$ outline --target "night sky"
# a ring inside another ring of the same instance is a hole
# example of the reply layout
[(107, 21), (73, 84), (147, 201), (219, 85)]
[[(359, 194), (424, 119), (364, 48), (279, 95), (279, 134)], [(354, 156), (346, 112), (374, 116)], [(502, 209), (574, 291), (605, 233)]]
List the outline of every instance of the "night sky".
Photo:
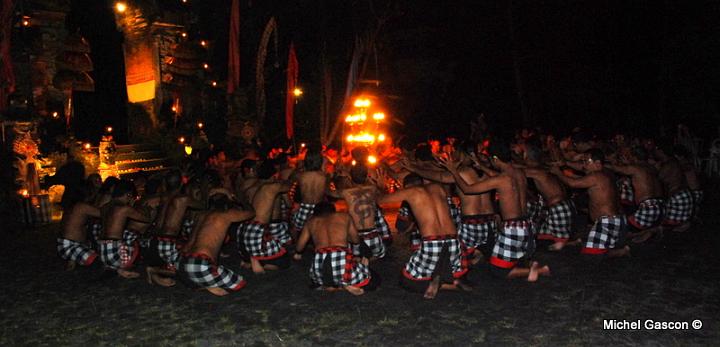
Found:
[[(670, 129), (679, 122), (687, 122), (700, 136), (715, 137), (720, 111), (720, 3), (713, 1), (446, 1), (408, 0), (366, 1), (297, 0), (293, 1), (242, 1), (242, 83), (248, 86), (254, 85), (254, 65), (257, 42), (266, 20), (275, 15), (280, 29), (280, 68), (268, 80), (268, 117), (281, 117), (284, 74), (289, 41), (295, 42), (300, 62), (300, 80), (306, 90), (305, 102), (298, 106), (298, 129), (313, 128), (319, 106), (320, 52), (324, 40), (332, 67), (335, 94), (342, 94), (355, 35), (373, 29), (374, 18), (387, 18), (378, 35), (377, 66), (370, 64), (365, 78), (382, 80), (379, 92), (390, 114), (407, 124), (404, 130), (422, 136), (465, 135), (470, 120), (483, 112), (497, 129), (507, 129), (525, 124), (563, 132), (577, 125), (594, 127), (601, 133), (619, 127), (640, 134), (658, 134), (661, 123)], [(115, 29), (110, 1), (76, 0), (68, 23), (71, 28), (78, 27), (91, 44), (95, 66), (96, 93), (78, 96), (79, 117), (100, 123), (124, 118), (126, 110), (120, 34)], [(225, 79), (226, 69), (229, 0), (192, 1), (184, 9), (198, 14), (198, 19), (190, 32), (216, 41), (211, 56), (219, 78)], [(157, 1), (160, 10), (184, 10), (175, 1)], [(517, 82), (522, 86), (525, 113), (521, 105)], [(268, 54), (268, 65), (274, 61), (274, 53)], [(100, 117), (91, 115), (102, 109)]]

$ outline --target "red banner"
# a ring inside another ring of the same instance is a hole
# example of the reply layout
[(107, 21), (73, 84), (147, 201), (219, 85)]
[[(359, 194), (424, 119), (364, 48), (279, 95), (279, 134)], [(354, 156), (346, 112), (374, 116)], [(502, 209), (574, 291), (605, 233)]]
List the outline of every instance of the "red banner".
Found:
[(294, 114), (295, 96), (294, 92), (297, 85), (297, 81), (299, 72), (299, 67), (294, 46), (291, 42), (289, 53), (287, 72), (287, 82), (286, 105), (286, 134), (288, 139), (292, 139), (294, 135)]
[(239, 0), (233, 0), (231, 8), (229, 39), (228, 68), (228, 74), (227, 93), (231, 94), (240, 87), (240, 49), (239, 45), (240, 35), (240, 7)]

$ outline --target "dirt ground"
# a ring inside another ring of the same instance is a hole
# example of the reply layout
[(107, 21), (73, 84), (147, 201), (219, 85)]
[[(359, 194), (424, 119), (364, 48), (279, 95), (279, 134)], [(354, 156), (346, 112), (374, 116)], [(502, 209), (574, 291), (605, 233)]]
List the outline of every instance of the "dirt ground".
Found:
[[(224, 263), (243, 274), (248, 281), (247, 287), (237, 293), (220, 298), (179, 285), (172, 288), (151, 287), (143, 278), (128, 280), (117, 277), (106, 278), (98, 267), (65, 272), (55, 253), (55, 235), (59, 225), (3, 231), (0, 249), (0, 346), (32, 345), (75, 346), (136, 345), (145, 346), (182, 345), (205, 346), (238, 345), (264, 346), (305, 345), (564, 345), (714, 345), (720, 337), (720, 314), (718, 236), (718, 193), (708, 193), (704, 208), (703, 223), (685, 234), (670, 234), (660, 241), (634, 248), (632, 258), (587, 263), (579, 257), (577, 248), (570, 248), (560, 254), (539, 250), (535, 258), (552, 267), (552, 276), (533, 284), (518, 280), (510, 281), (493, 278), (484, 266), (473, 269), (468, 278), (477, 285), (472, 293), (441, 292), (434, 301), (423, 300), (420, 295), (405, 292), (397, 284), (401, 268), (409, 256), (408, 243), (403, 235), (397, 235), (388, 257), (370, 265), (383, 277), (381, 288), (360, 298), (346, 293), (327, 293), (309, 289), (308, 258), (287, 270), (260, 276), (239, 269), (237, 256), (232, 257)], [(649, 330), (619, 331), (603, 330), (603, 319), (702, 322), (702, 329), (666, 331)]]

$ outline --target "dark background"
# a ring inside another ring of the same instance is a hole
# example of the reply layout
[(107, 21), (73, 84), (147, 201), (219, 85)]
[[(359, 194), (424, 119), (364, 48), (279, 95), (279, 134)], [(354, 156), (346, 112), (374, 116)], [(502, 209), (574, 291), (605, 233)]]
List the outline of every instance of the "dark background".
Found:
[[(296, 126), (302, 136), (315, 136), (319, 109), (320, 53), (324, 45), (333, 74), (335, 109), (339, 109), (355, 36), (375, 30), (377, 17), (386, 19), (377, 36), (377, 65), (373, 58), (363, 78), (382, 80), (378, 93), (405, 132), (421, 136), (465, 135), (470, 121), (483, 112), (496, 129), (537, 125), (561, 133), (579, 125), (593, 128), (601, 134), (618, 129), (636, 134), (661, 136), (661, 130), (672, 132), (677, 122), (687, 123), (696, 134), (709, 138), (717, 137), (720, 91), (720, 4), (715, 1), (508, 1), (431, 1), (427, 0), (351, 1), (310, 0), (278, 1), (241, 1), (242, 44), (242, 82), (253, 96), (255, 58), (259, 37), (268, 18), (277, 17), (281, 42), (277, 54), (270, 50), (266, 65), (281, 64), (268, 72), (268, 133), (279, 133), (283, 130), (284, 80), (288, 44), (294, 41), (300, 61), (300, 81), (306, 93), (297, 110)], [(121, 35), (115, 28), (111, 1), (76, 0), (67, 25), (78, 29), (91, 43), (95, 67), (96, 93), (77, 95), (78, 116), (95, 130), (110, 121), (117, 123), (126, 118)], [(214, 41), (210, 54), (216, 78), (225, 80), (230, 0), (189, 1), (189, 5), (180, 5), (180, 0), (155, 2), (159, 11), (185, 11), (195, 15), (188, 33)], [(213, 98), (225, 98), (220, 90)]]

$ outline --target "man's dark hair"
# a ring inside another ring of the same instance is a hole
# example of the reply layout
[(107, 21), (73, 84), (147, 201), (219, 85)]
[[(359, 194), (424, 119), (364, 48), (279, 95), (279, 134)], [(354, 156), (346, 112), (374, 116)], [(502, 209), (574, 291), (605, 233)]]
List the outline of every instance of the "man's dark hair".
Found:
[(145, 185), (145, 194), (149, 195), (153, 195), (158, 193), (158, 192), (162, 186), (163, 182), (160, 178), (154, 177), (150, 179), (149, 179)]
[(492, 138), (490, 142), (488, 149), (488, 153), (492, 156), (496, 157), (502, 161), (508, 163), (511, 161), (512, 156), (512, 152), (508, 143), (505, 139), (501, 138)]
[(586, 153), (592, 161), (597, 161), (604, 162), (605, 160), (605, 156), (602, 150), (595, 148), (588, 150)]
[(648, 158), (648, 154), (647, 150), (643, 147), (639, 146), (634, 146), (632, 149), (632, 155), (637, 159), (641, 161), (646, 161)]
[(356, 147), (351, 150), (351, 157), (358, 162), (364, 162), (367, 158), (369, 154), (369, 152), (367, 148), (363, 147)]
[(112, 198), (122, 197), (128, 194), (132, 194), (133, 196), (137, 196), (135, 185), (130, 181), (122, 179), (115, 186), (112, 193)]
[(224, 194), (215, 194), (210, 196), (208, 200), (210, 209), (217, 211), (225, 211), (229, 210), (232, 205), (231, 200)]
[(530, 160), (539, 163), (542, 161), (542, 152), (538, 146), (530, 145), (526, 145), (526, 150), (525, 152), (528, 160)]
[(108, 194), (112, 193), (115, 187), (119, 182), (120, 181), (118, 178), (111, 176), (112, 177), (107, 177), (103, 183), (102, 184), (99, 190), (99, 194)]
[(274, 176), (277, 172), (274, 162), (270, 160), (265, 160), (258, 166), (257, 171), (258, 178), (263, 179), (269, 179)]
[(573, 134), (571, 137), (573, 143), (584, 143), (589, 142), (593, 139), (593, 135), (590, 132), (583, 130)]
[(167, 189), (170, 191), (174, 191), (180, 189), (182, 185), (182, 175), (180, 171), (178, 170), (170, 170), (166, 175), (165, 180), (167, 185)]
[(352, 167), (350, 171), (350, 173), (351, 179), (354, 184), (365, 184), (367, 181), (368, 172), (368, 168), (363, 164), (362, 163), (358, 163), (358, 164)]
[(246, 159), (244, 160), (243, 160), (240, 166), (241, 170), (248, 170), (252, 169), (253, 170), (257, 170), (258, 165), (258, 161), (251, 159)]
[(429, 145), (425, 144), (420, 144), (416, 147), (415, 152), (415, 157), (417, 160), (424, 161), (432, 161), (434, 160), (433, 156), (432, 151)]
[(306, 171), (319, 171), (322, 169), (323, 157), (319, 151), (314, 151), (312, 152), (308, 150), (304, 162), (304, 167)]
[(414, 173), (413, 173), (406, 175), (403, 180), (403, 186), (406, 187), (410, 185), (422, 185), (422, 178), (418, 175)]
[(313, 213), (314, 216), (323, 216), (331, 214), (336, 212), (336, 209), (334, 204), (329, 202), (323, 201), (315, 205), (315, 207)]

